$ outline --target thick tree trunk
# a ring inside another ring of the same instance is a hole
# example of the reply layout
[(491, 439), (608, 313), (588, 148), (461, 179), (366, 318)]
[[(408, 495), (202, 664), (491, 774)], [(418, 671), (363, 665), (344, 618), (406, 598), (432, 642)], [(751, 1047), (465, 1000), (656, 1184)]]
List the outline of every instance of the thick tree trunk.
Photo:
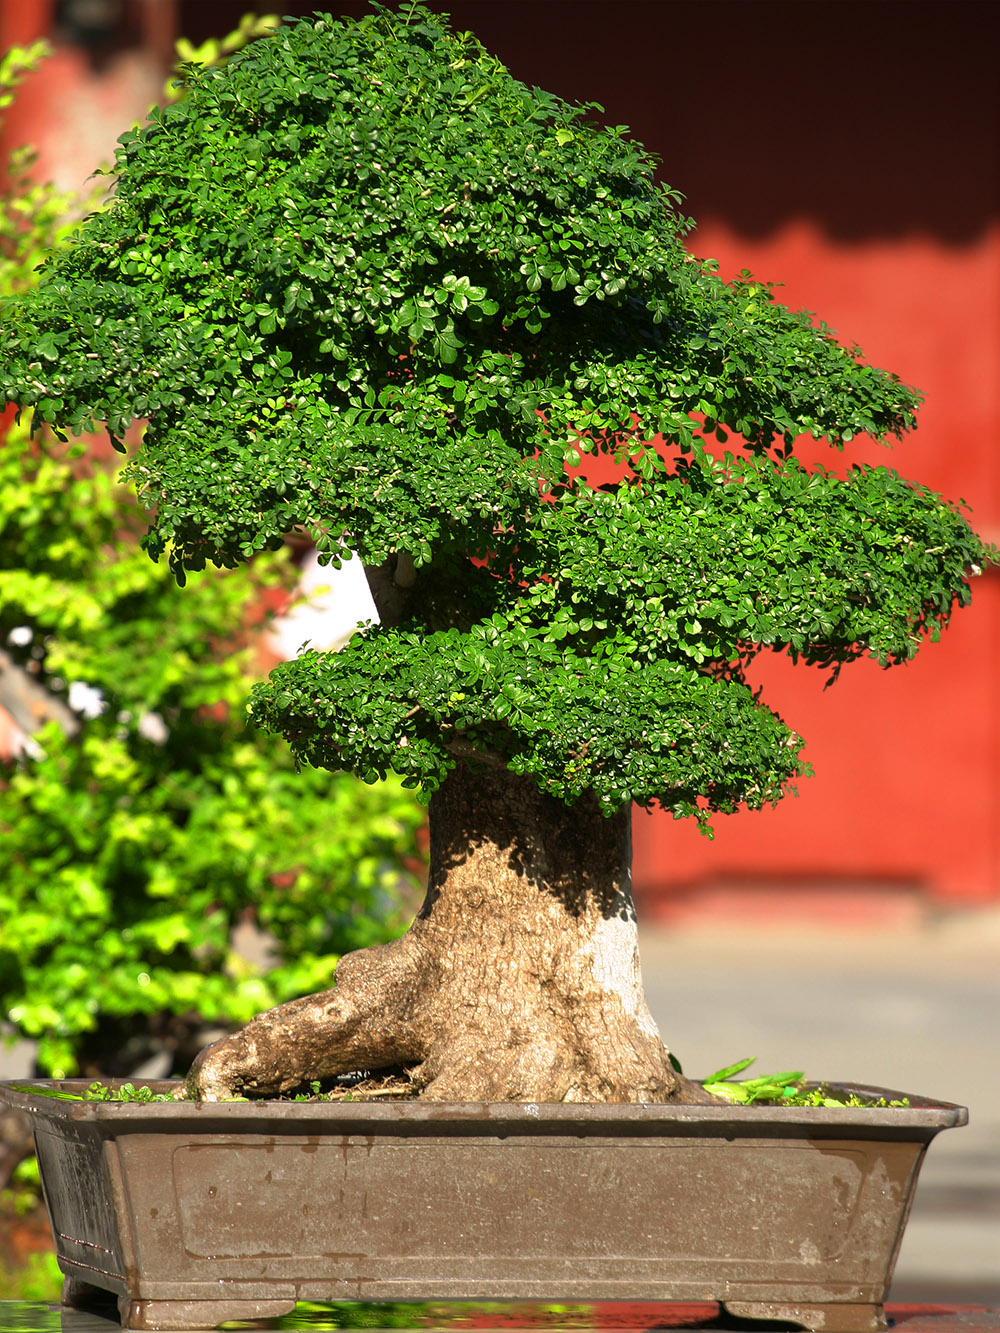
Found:
[(474, 773), (460, 764), (430, 802), (431, 860), (427, 899), (407, 934), (392, 944), (347, 955), (339, 962), (335, 988), (263, 1013), (239, 1034), (209, 1047), (197, 1060), (189, 1078), (190, 1094), (209, 1100), (241, 1092), (275, 1093), (312, 1079), (405, 1064), (423, 1097), (453, 1101), (700, 1101), (712, 1099), (676, 1073), (648, 1011), (641, 984), (630, 880), (630, 811), (605, 819), (592, 799), (570, 808), (542, 794), (532, 782), (503, 770)]

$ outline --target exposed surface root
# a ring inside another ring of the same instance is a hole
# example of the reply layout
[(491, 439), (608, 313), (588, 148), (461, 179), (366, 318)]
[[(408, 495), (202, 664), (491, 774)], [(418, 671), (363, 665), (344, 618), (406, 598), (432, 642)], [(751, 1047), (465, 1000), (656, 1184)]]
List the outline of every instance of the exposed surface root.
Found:
[(422, 949), (419, 918), (411, 932), (395, 944), (344, 956), (338, 967), (336, 987), (260, 1014), (245, 1029), (206, 1048), (193, 1064), (186, 1084), (189, 1098), (213, 1101), (240, 1096), (279, 1096), (303, 1090), (315, 1081), (329, 1081), (368, 1070), (363, 1078), (341, 1083), (322, 1095), (331, 1100), (416, 1096), (439, 1101), (712, 1102), (702, 1088), (677, 1075), (655, 1029), (642, 1013), (629, 1014), (614, 991), (594, 1014), (594, 996), (509, 979), (503, 991), (494, 977), (484, 977), (482, 960), (465, 970)]

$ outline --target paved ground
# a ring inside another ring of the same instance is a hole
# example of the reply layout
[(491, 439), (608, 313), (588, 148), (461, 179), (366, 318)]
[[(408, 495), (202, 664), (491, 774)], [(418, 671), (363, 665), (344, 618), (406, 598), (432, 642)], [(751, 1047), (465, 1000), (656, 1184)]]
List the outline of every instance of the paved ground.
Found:
[(968, 1105), (970, 1125), (944, 1132), (930, 1145), (896, 1271), (893, 1299), (1000, 1303), (1000, 913), (973, 915), (882, 931), (835, 931), (827, 928), (645, 931), (641, 938), (643, 973), (651, 1009), (664, 1037), (689, 1072), (698, 1078), (750, 1054), (758, 1057), (757, 1072), (804, 1068), (809, 1077), (870, 1083)]

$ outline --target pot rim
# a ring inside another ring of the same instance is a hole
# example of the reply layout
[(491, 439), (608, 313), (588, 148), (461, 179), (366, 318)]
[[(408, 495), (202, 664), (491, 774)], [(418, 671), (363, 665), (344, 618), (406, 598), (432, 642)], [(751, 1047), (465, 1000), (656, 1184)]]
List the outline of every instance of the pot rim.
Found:
[[(824, 1086), (843, 1094), (857, 1094), (872, 1100), (909, 1101), (906, 1107), (807, 1107), (765, 1103), (754, 1105), (681, 1105), (670, 1103), (635, 1103), (437, 1102), (408, 1099), (404, 1101), (306, 1102), (271, 1100), (219, 1102), (106, 1102), (63, 1099), (54, 1095), (59, 1092), (84, 1093), (94, 1079), (34, 1079), (0, 1082), (0, 1101), (15, 1109), (52, 1119), (151, 1124), (163, 1129), (202, 1124), (210, 1118), (229, 1125), (263, 1129), (265, 1121), (292, 1122), (315, 1129), (326, 1124), (332, 1133), (367, 1123), (398, 1126), (405, 1123), (430, 1127), (442, 1123), (493, 1128), (538, 1125), (560, 1126), (627, 1127), (697, 1124), (716, 1125), (732, 1124), (744, 1133), (756, 1126), (869, 1128), (932, 1131), (968, 1124), (968, 1108), (931, 1098), (859, 1083), (806, 1083), (806, 1087)], [(183, 1080), (136, 1080), (154, 1092), (169, 1093), (183, 1087)], [(132, 1080), (106, 1079), (107, 1086), (119, 1086)]]

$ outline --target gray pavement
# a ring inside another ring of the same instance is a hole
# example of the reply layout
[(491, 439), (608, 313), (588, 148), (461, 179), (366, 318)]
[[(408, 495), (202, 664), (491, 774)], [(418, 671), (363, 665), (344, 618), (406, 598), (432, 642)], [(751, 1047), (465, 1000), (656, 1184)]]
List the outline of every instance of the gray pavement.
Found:
[(893, 1300), (1000, 1303), (1000, 912), (960, 915), (884, 931), (784, 928), (642, 930), (640, 947), (647, 999), (664, 1038), (690, 1074), (698, 1078), (748, 1055), (757, 1056), (756, 1073), (798, 1068), (817, 1079), (867, 1083), (967, 1105), (970, 1125), (942, 1133), (929, 1147), (897, 1266)]

